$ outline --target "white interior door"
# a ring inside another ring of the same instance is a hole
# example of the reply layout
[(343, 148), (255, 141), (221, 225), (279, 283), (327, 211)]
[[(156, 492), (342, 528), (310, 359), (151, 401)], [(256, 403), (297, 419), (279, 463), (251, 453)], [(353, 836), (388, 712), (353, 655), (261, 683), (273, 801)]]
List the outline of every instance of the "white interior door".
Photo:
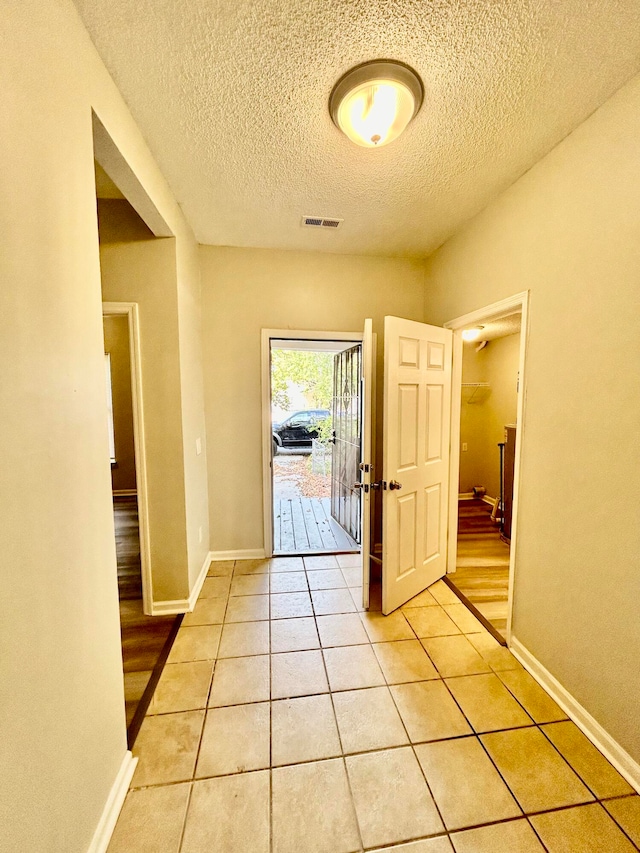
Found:
[(396, 317), (386, 317), (384, 351), (384, 426), (383, 449), (383, 533), (382, 613), (389, 614), (446, 573), (452, 354), (452, 331)]
[(362, 345), (361, 417), (361, 455), (360, 470), (361, 500), (360, 504), (361, 520), (361, 545), (363, 604), (365, 608), (369, 608), (370, 570), (371, 506), (372, 452), (372, 418), (373, 396), (374, 345), (371, 319), (365, 319)]

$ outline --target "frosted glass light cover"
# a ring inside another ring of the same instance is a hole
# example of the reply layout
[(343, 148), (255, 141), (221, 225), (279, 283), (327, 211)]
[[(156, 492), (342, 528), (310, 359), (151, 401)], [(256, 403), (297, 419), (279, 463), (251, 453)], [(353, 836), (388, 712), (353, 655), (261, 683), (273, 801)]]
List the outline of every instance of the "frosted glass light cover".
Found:
[(380, 148), (396, 139), (411, 121), (415, 111), (415, 101), (412, 93), (407, 86), (397, 81), (381, 79), (375, 79), (360, 84), (347, 93), (341, 101), (337, 111), (337, 123), (341, 130), (355, 143), (361, 146), (371, 148)]
[(468, 329), (462, 330), (462, 339), (467, 342), (471, 342), (477, 340), (480, 336), (483, 330), (484, 326), (480, 326)]

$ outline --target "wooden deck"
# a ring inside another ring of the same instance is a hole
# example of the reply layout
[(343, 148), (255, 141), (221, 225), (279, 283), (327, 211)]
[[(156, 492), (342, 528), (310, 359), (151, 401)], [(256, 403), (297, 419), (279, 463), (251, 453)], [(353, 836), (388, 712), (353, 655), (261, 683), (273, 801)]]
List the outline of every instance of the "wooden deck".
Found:
[(331, 552), (359, 552), (359, 546), (332, 517), (329, 498), (297, 498), (274, 500), (274, 553), (279, 554), (295, 554)]

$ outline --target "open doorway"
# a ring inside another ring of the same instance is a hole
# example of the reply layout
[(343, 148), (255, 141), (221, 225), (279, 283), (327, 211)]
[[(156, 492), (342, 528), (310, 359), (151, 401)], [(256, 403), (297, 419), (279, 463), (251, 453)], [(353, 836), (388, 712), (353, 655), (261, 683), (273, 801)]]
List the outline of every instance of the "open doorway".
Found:
[[(363, 454), (370, 453), (370, 377), (365, 381), (363, 363), (363, 333), (315, 332), (264, 329), (262, 333), (264, 537), (266, 555), (295, 555), (360, 554), (362, 549), (364, 517), (368, 520), (365, 539), (368, 535), (369, 487), (363, 485)], [(370, 374), (370, 355), (367, 347), (366, 363)]]
[(522, 422), (522, 393), (525, 347), (523, 318), (526, 314), (526, 298), (515, 297), (500, 308), (495, 305), (453, 323), (458, 339), (458, 370), (460, 374), (459, 419), (459, 468), (453, 481), (458, 484), (455, 512), (456, 525), (449, 528), (453, 539), (449, 573), (445, 579), (499, 642), (506, 645), (509, 635), (514, 563), (512, 549), (514, 535), (520, 426)]
[(359, 553), (361, 540), (360, 519), (359, 465), (361, 456), (362, 416), (361, 406), (362, 342), (339, 340), (272, 338), (270, 342), (270, 378), (272, 513), (273, 555)]
[[(128, 744), (132, 747), (181, 620), (174, 616), (150, 616), (153, 604), (148, 496), (142, 400), (141, 346), (139, 314), (137, 302), (109, 302), (109, 282), (103, 271), (102, 279), (105, 382), (110, 444), (109, 450), (111, 469), (125, 704)], [(154, 234), (136, 212), (104, 169), (95, 161), (99, 245), (101, 250), (110, 245), (154, 240)]]

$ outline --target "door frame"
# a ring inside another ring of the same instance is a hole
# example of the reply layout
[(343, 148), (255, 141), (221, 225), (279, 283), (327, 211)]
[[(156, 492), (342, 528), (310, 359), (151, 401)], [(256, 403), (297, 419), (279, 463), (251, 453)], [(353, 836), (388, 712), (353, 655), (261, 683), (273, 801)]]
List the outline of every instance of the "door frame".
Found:
[(273, 557), (273, 511), (271, 401), (271, 372), (270, 343), (272, 339), (281, 340), (306, 340), (358, 342), (363, 342), (364, 331), (353, 332), (277, 329), (261, 329), (262, 440), (263, 519), (265, 558)]
[(510, 547), (506, 641), (510, 646), (514, 595), (514, 581), (516, 569), (518, 518), (521, 457), (525, 426), (526, 380), (526, 361), (529, 333), (529, 311), (530, 291), (524, 291), (456, 318), (443, 325), (453, 331), (452, 399), (451, 412), (451, 444), (449, 477), (450, 481), (450, 494), (448, 532), (447, 574), (455, 572), (457, 552), (460, 448), (460, 431), (463, 347), (462, 329), (493, 319), (497, 319), (521, 309), (520, 349), (519, 354), (519, 391), (517, 401), (517, 425), (515, 450), (514, 489), (512, 516), (512, 533)]
[(139, 313), (138, 302), (102, 302), (102, 318), (112, 316), (126, 316), (128, 321), (134, 445), (136, 478), (136, 490), (138, 510), (142, 586), (143, 610), (146, 615), (153, 615), (153, 594), (149, 516), (147, 472), (144, 421)]

